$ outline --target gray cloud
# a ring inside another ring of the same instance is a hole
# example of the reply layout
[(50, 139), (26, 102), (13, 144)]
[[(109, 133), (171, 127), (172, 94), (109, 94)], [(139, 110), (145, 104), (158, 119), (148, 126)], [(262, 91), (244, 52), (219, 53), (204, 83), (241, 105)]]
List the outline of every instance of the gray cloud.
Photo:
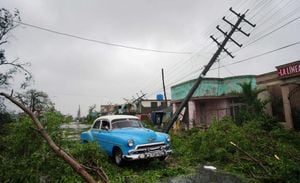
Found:
[[(232, 6), (237, 10), (243, 12), (248, 8), (253, 8), (248, 14), (254, 23), (260, 22), (269, 11), (280, 10), (273, 19), (269, 19), (265, 24), (258, 25), (249, 39), (237, 33), (234, 38), (243, 43), (258, 36), (256, 33), (271, 25), (300, 5), (300, 2), (294, 2), (284, 8), (282, 1), (274, 1), (267, 7), (259, 8), (256, 1), (246, 1), (233, 0), (227, 1), (209, 0), (177, 0), (155, 1), (143, 0), (101, 0), (79, 1), (69, 0), (61, 1), (55, 0), (43, 1), (33, 0), (29, 1), (5, 0), (0, 5), (11, 10), (15, 8), (19, 9), (23, 22), (32, 24), (62, 32), (103, 41), (144, 48), (177, 51), (199, 51), (200, 56), (188, 61), (190, 55), (163, 54), (113, 47), (62, 36), (24, 26), (19, 27), (13, 31), (13, 36), (10, 40), (10, 44), (6, 46), (8, 56), (12, 58), (19, 57), (23, 60), (31, 62), (31, 70), (35, 77), (35, 83), (32, 87), (40, 89), (48, 93), (55, 103), (57, 108), (63, 112), (75, 115), (79, 105), (81, 105), (83, 114), (87, 112), (88, 106), (94, 104), (119, 103), (124, 102), (123, 98), (130, 98), (141, 90), (153, 94), (161, 90), (160, 69), (165, 68), (168, 85), (195, 69), (204, 66), (216, 48), (215, 43), (209, 44), (209, 35), (213, 34), (217, 37), (221, 35), (216, 31), (215, 26), (220, 24), (224, 30), (230, 28), (221, 20), (224, 15), (234, 22), (235, 18), (227, 9)], [(299, 46), (251, 61), (227, 67), (233, 75), (247, 74), (256, 74), (273, 71), (275, 66), (299, 59)], [(284, 29), (238, 52), (234, 60), (227, 58), (221, 61), (224, 66), (228, 63), (249, 57), (293, 42), (298, 38), (299, 20)], [(227, 76), (231, 75), (227, 70), (221, 69), (221, 76)], [(227, 46), (231, 50), (238, 50), (232, 43)], [(250, 27), (245, 25), (241, 26), (247, 31), (253, 31)], [(209, 76), (217, 76), (217, 70), (210, 72)], [(299, 16), (298, 11), (288, 18)], [(197, 73), (184, 78), (188, 79), (197, 75)]]

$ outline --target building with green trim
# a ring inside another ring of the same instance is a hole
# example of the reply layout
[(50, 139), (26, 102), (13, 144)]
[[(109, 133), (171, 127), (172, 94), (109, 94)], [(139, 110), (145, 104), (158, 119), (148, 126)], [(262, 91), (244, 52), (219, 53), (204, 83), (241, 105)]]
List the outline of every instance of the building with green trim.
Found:
[[(235, 94), (241, 91), (240, 83), (251, 82), (253, 88), (257, 87), (256, 86), (256, 75), (245, 75), (243, 76), (239, 76), (223, 78), (204, 78), (199, 86), (194, 93), (187, 106), (182, 120), (190, 127), (195, 126), (208, 126), (214, 118), (219, 119), (225, 116), (233, 116), (234, 118), (236, 112), (238, 111), (241, 104), (237, 103), (237, 97)], [(188, 92), (192, 87), (196, 80), (194, 79), (176, 85), (171, 87), (171, 97), (173, 104), (173, 111), (175, 111)]]

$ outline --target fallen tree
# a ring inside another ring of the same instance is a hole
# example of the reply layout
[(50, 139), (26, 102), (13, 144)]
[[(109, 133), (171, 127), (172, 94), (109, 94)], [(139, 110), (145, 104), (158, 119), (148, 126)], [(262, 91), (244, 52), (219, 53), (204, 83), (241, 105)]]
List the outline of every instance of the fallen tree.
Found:
[[(73, 158), (60, 147), (55, 143), (45, 130), (43, 126), (34, 114), (34, 113), (27, 108), (26, 107), (11, 96), (5, 93), (0, 92), (0, 94), (9, 100), (20, 108), (27, 114), (29, 115), (32, 120), (33, 124), (35, 125), (36, 129), (55, 153), (61, 158), (68, 164), (72, 167), (73, 170), (77, 173), (87, 182), (92, 183), (96, 183), (96, 182), (92, 176), (86, 171), (84, 167)], [(108, 183), (109, 181), (105, 173), (102, 169), (97, 169), (97, 171), (101, 171), (101, 174), (106, 176), (102, 176), (102, 180), (101, 181), (105, 183)]]

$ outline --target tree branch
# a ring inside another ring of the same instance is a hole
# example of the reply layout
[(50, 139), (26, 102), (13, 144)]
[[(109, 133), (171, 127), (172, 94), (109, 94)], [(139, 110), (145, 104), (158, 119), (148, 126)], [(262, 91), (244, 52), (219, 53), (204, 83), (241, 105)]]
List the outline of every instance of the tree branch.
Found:
[(45, 130), (44, 128), (35, 115), (27, 108), (19, 102), (12, 97), (5, 93), (0, 92), (0, 94), (22, 109), (23, 111), (29, 115), (32, 120), (33, 124), (34, 124), (41, 135), (46, 141), (53, 151), (61, 158), (72, 167), (74, 171), (75, 171), (87, 182), (92, 183), (96, 183), (96, 182), (91, 175), (89, 175), (85, 169), (77, 161), (71, 157), (62, 149), (57, 145), (55, 143)]
[(89, 165), (85, 165), (81, 164), (81, 166), (85, 167), (84, 168), (93, 172), (97, 174), (96, 175), (102, 179), (104, 183), (109, 183), (109, 179), (108, 177), (103, 170), (102, 167), (94, 166), (90, 164)]
[(26, 73), (30, 75), (32, 74), (28, 71), (28, 70), (23, 67), (23, 65), (26, 65), (24, 64), (15, 64), (15, 63), (18, 59), (19, 58), (15, 59), (14, 61), (10, 62), (5, 62), (0, 64), (1, 65), (9, 65), (13, 66), (22, 70)]
[(240, 151), (244, 153), (246, 155), (252, 160), (256, 163), (269, 175), (271, 175), (271, 174), (262, 163), (252, 156), (247, 152), (240, 148), (239, 146), (232, 142), (229, 143), (232, 145)]
[(0, 45), (7, 43), (7, 41), (2, 41), (1, 43), (0, 41)]
[(10, 63), (14, 63), (18, 61), (20, 59), (18, 58), (15, 59)]

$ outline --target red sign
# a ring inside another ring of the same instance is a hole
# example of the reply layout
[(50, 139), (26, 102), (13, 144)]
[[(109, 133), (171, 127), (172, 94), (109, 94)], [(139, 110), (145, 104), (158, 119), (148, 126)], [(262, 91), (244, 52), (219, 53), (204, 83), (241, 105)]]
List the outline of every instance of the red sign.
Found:
[(279, 77), (286, 77), (300, 74), (300, 63), (298, 62), (296, 63), (295, 63), (287, 65), (277, 67), (277, 72)]

